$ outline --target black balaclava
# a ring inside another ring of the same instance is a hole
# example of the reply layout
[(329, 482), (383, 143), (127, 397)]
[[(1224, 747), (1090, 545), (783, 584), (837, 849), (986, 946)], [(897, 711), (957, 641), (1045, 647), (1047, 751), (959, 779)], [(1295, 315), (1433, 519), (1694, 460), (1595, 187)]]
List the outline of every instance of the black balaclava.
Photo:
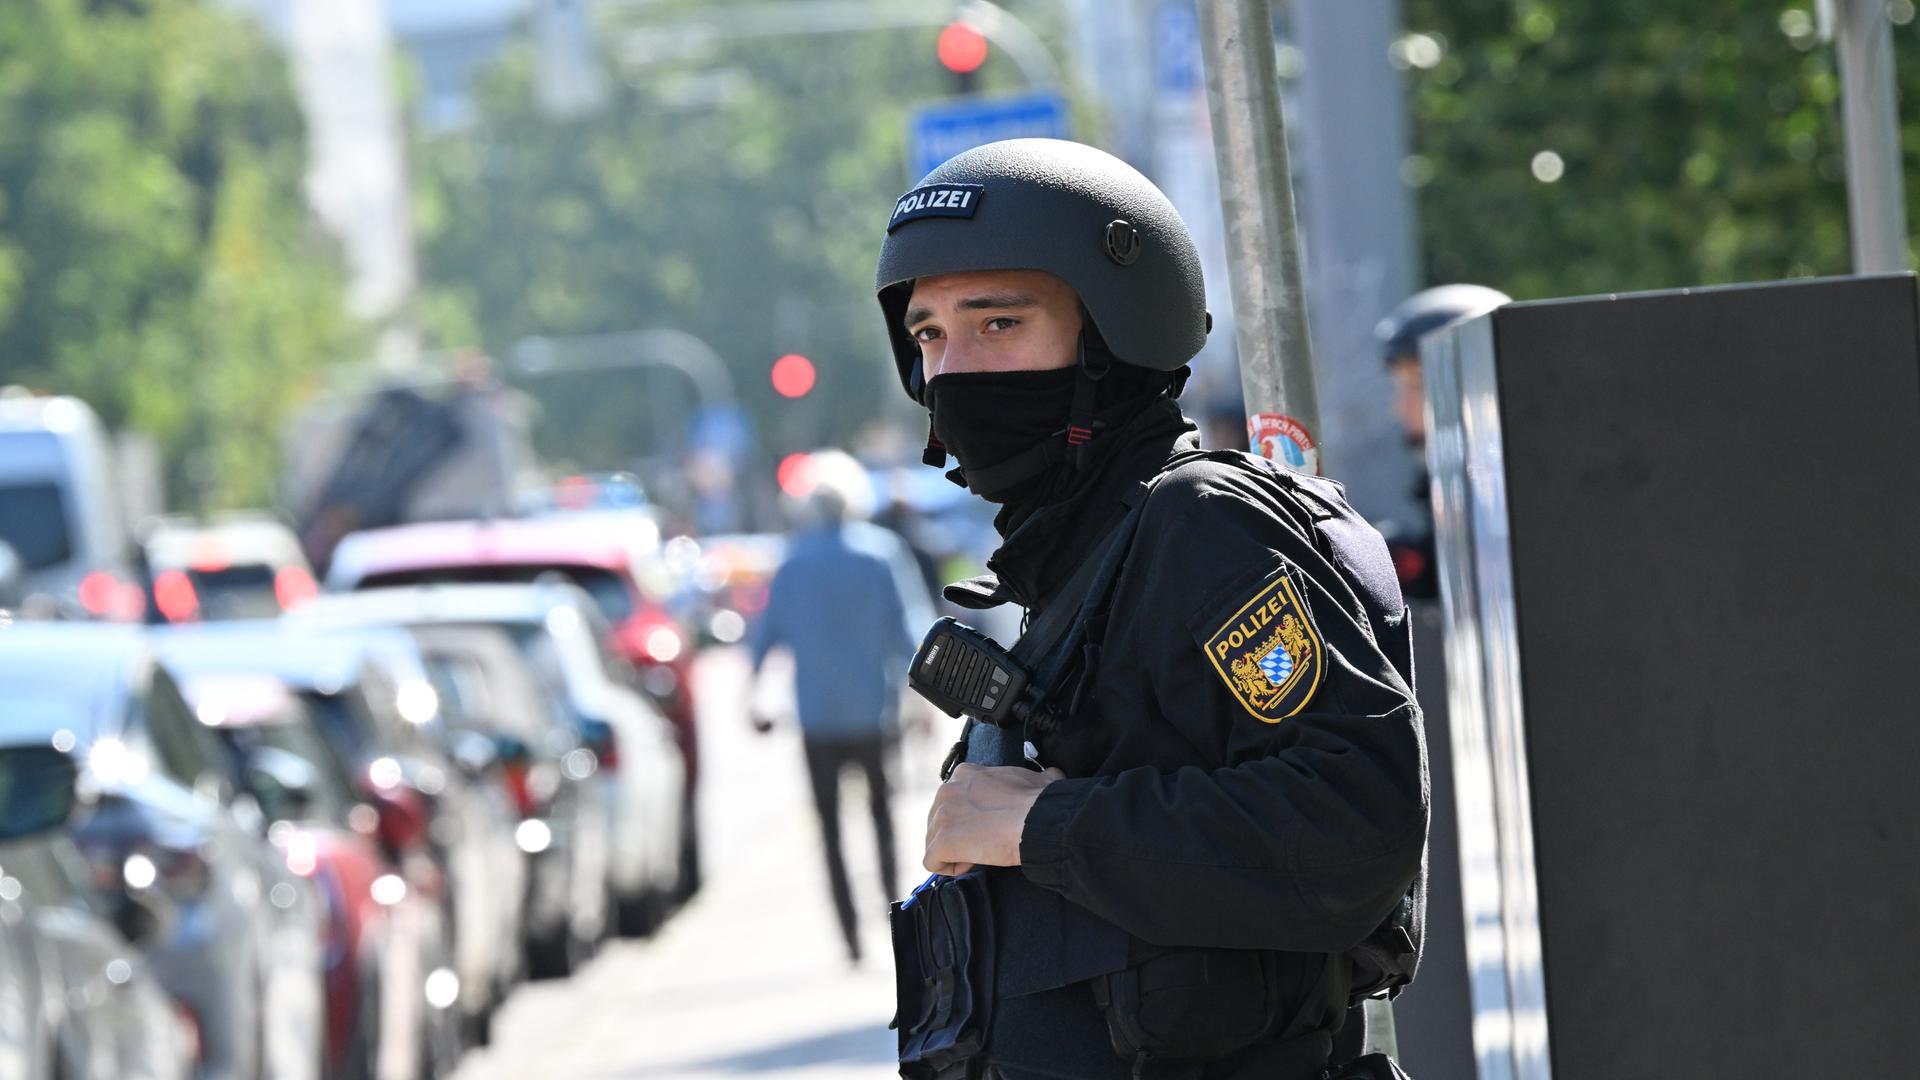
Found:
[(1003, 483), (981, 482), (980, 475), (1052, 440), (1063, 438), (1078, 372), (1073, 366), (1053, 370), (955, 373), (938, 375), (926, 385), (922, 398), (930, 411), (933, 436), (956, 458), (976, 495), (1001, 504), (1033, 485), (1052, 464), (1036, 462), (1034, 470), (1019, 469)]
[(1117, 361), (1089, 317), (1084, 320), (1078, 361), (1069, 367), (1037, 371), (969, 372), (938, 375), (924, 386), (922, 400), (930, 410), (932, 435), (941, 449), (958, 459), (963, 483), (986, 500), (1002, 504), (1019, 503), (1047, 490), (1068, 454), (1068, 430), (1083, 372), (1095, 372), (1092, 404), (1103, 419), (1094, 423), (1091, 442), (1081, 449), (1097, 453), (1097, 435), (1116, 406), (1126, 402), (1148, 400), (1184, 382), (1185, 369), (1164, 373)]

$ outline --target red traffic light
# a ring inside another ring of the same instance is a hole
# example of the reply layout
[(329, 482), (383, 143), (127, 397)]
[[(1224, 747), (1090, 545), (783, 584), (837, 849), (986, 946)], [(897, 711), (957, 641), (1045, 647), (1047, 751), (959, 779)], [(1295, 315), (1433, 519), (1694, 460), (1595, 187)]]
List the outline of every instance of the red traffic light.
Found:
[(814, 487), (815, 471), (810, 453), (796, 452), (786, 455), (779, 463), (776, 470), (776, 482), (782, 492), (790, 497), (801, 498), (809, 494)]
[(988, 41), (978, 30), (964, 22), (955, 22), (946, 26), (938, 36), (937, 53), (940, 63), (955, 74), (966, 74), (977, 71), (985, 61), (988, 51)]
[(798, 398), (808, 394), (815, 384), (816, 374), (814, 366), (808, 358), (799, 354), (786, 354), (777, 359), (771, 370), (771, 382), (777, 393), (786, 398)]

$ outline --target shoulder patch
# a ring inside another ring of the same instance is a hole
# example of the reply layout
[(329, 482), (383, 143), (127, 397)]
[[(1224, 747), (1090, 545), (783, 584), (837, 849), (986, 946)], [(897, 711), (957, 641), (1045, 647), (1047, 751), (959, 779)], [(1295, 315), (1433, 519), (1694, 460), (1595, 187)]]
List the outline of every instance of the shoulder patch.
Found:
[(1256, 718), (1274, 725), (1302, 710), (1317, 690), (1324, 668), (1325, 646), (1289, 575), (1283, 569), (1240, 606), (1203, 644), (1210, 664), (1235, 698)]

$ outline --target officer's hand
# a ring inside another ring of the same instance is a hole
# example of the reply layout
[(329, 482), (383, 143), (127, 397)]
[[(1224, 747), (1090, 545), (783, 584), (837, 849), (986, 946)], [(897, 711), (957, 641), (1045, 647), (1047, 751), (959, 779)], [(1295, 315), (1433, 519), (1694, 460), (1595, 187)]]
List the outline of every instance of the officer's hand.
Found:
[(929, 814), (924, 867), (933, 873), (956, 877), (977, 865), (1020, 866), (1020, 842), (1027, 813), (1047, 785), (1066, 776), (1058, 768), (1037, 772), (1021, 767), (986, 767), (970, 763), (957, 766), (950, 779), (938, 789)]

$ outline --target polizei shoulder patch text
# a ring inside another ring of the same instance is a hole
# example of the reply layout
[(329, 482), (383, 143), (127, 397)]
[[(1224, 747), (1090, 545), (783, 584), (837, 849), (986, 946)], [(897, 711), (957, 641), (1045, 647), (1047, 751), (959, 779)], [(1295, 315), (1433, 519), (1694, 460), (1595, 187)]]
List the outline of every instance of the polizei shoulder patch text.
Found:
[(1211, 664), (1233, 695), (1251, 714), (1266, 723), (1275, 724), (1299, 712), (1311, 700), (1322, 676), (1325, 647), (1289, 576), (1281, 572), (1223, 623), (1204, 644)]
[(931, 217), (973, 218), (984, 195), (983, 185), (963, 184), (939, 184), (913, 189), (899, 199), (886, 229), (889, 233), (909, 222)]

